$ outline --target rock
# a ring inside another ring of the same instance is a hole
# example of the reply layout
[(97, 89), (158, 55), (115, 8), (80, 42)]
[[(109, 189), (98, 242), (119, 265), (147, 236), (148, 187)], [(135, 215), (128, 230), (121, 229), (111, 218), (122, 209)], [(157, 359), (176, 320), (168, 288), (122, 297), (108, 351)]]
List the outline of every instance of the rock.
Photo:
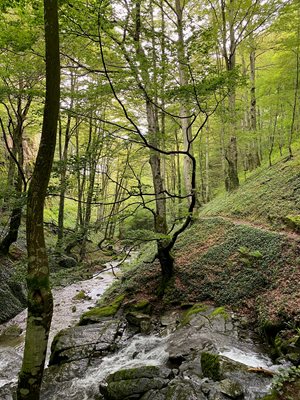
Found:
[(124, 310), (127, 312), (137, 312), (145, 314), (151, 314), (153, 307), (147, 299), (142, 299), (137, 302), (131, 300), (124, 304)]
[(170, 400), (205, 400), (206, 398), (202, 392), (200, 387), (194, 385), (191, 381), (182, 379), (175, 379), (169, 384), (165, 399)]
[(148, 315), (136, 312), (130, 312), (126, 314), (126, 319), (130, 325), (132, 325), (137, 328), (138, 328), (138, 332), (144, 333), (148, 333), (150, 331), (151, 325), (151, 319)]
[(201, 366), (203, 375), (216, 381), (220, 380), (221, 375), (220, 368), (220, 359), (218, 355), (205, 352), (204, 351), (201, 355)]
[(165, 400), (165, 393), (163, 393), (167, 390), (165, 388), (159, 391), (151, 390), (149, 391), (140, 398), (140, 400)]
[(225, 379), (220, 382), (220, 389), (221, 393), (222, 393), (233, 399), (240, 399), (244, 398), (244, 394), (243, 389), (240, 384), (236, 381), (229, 379)]
[(108, 376), (106, 380), (106, 384), (100, 384), (100, 392), (106, 400), (119, 400), (139, 398), (148, 391), (159, 390), (167, 386), (169, 381), (173, 377), (172, 370), (163, 367), (151, 366), (144, 366), (144, 367), (122, 370), (116, 372)]
[(81, 318), (80, 319), (79, 325), (86, 325), (91, 324), (98, 323), (104, 319), (104, 320), (111, 319), (118, 311), (124, 299), (124, 295), (117, 296), (110, 304), (106, 305), (100, 305), (96, 307), (91, 308), (90, 310), (82, 314)]
[(0, 305), (1, 303), (0, 312), (0, 323), (4, 323), (15, 316), (25, 308), (27, 303), (27, 297), (25, 283), (20, 282), (14, 277), (15, 271), (13, 265), (10, 265), (10, 261), (3, 257), (0, 272)]
[(105, 320), (100, 323), (86, 326), (77, 326), (63, 330), (57, 334), (52, 343), (51, 348), (51, 355), (49, 365), (51, 365), (68, 362), (85, 358), (97, 357), (102, 356), (114, 351), (117, 347), (116, 340), (125, 328), (124, 323), (117, 319), (113, 319), (109, 320)]
[(5, 385), (1, 387), (0, 388), (0, 399), (3, 400), (14, 400), (16, 397), (16, 384), (10, 383), (9, 383)]

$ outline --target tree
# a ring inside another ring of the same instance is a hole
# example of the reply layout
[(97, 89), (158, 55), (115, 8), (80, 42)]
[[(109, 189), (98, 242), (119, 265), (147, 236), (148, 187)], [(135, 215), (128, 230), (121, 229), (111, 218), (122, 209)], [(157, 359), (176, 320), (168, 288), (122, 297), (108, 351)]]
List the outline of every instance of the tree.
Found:
[(59, 109), (60, 89), (60, 71), (58, 21), (58, 11), (57, 0), (44, 0), (44, 15), (46, 58), (46, 95), (43, 119), (42, 134), (39, 149), (33, 174), (28, 193), (27, 204), (27, 218), (26, 222), (28, 261), (27, 283), (28, 289), (28, 312), (25, 345), (22, 367), (19, 376), (17, 395), (17, 400), (35, 400), (39, 399), (40, 388), (42, 380), (53, 307), (52, 295), (49, 283), (49, 268), (44, 237), (43, 220), (44, 203), (55, 151), (57, 125)]

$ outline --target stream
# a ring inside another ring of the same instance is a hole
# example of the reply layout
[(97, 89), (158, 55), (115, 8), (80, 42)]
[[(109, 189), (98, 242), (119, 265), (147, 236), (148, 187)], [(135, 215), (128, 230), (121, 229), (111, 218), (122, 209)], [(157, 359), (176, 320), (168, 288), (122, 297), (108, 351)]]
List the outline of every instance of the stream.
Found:
[[(79, 321), (81, 315), (91, 307), (95, 305), (95, 303), (116, 278), (110, 270), (102, 273), (98, 273), (92, 278), (84, 281), (80, 281), (66, 287), (52, 290), (54, 303), (53, 314), (47, 352), (47, 363), (49, 358), (51, 345), (53, 339), (56, 334), (63, 329), (76, 325)], [(26, 309), (9, 321), (0, 326), (0, 335), (4, 330), (10, 326), (16, 325), (22, 329), (22, 335), (7, 342), (0, 342), (0, 387), (10, 382), (15, 382), (20, 368), (24, 346), (27, 312)], [(88, 298), (81, 300), (73, 299), (80, 291), (84, 291)], [(119, 261), (113, 261), (105, 264), (106, 269), (114, 268), (118, 265)]]
[[(241, 339), (232, 314), (228, 319), (221, 316), (212, 317), (213, 307), (207, 311), (194, 316), (188, 325), (174, 330), (174, 324), (177, 320), (176, 315), (163, 316), (161, 321), (169, 319), (170, 323), (163, 323), (160, 331), (155, 334), (145, 335), (140, 334), (128, 335), (126, 329), (122, 334), (122, 339), (117, 351), (103, 356), (72, 359), (65, 364), (52, 366), (45, 370), (45, 382), (41, 400), (90, 400), (99, 398), (99, 384), (109, 375), (121, 369), (127, 369), (148, 366), (167, 366), (170, 360), (181, 360), (177, 368), (181, 381), (201, 387), (206, 384), (205, 378), (199, 381), (199, 361), (201, 357), (201, 352), (210, 352), (218, 354), (231, 364), (230, 377), (244, 385), (244, 400), (257, 400), (269, 390), (271, 377), (257, 377), (248, 373), (247, 368), (261, 368), (275, 372), (282, 366), (273, 364), (271, 360), (259, 345), (254, 343), (250, 336)], [(63, 329), (73, 327), (64, 334), (68, 338), (79, 332), (79, 339), (80, 347), (88, 336), (82, 337), (82, 330), (89, 335), (88, 330), (99, 329), (96, 325), (91, 325), (76, 327), (82, 313), (92, 307), (99, 298), (115, 279), (113, 272), (108, 271), (96, 275), (91, 279), (75, 283), (67, 287), (53, 290), (54, 304), (54, 311), (51, 328), (47, 358), (47, 362), (50, 354), (50, 346), (54, 336)], [(26, 317), (26, 309), (10, 321), (0, 326), (0, 334), (11, 325), (17, 325), (23, 330), (22, 335), (8, 343), (0, 342), (0, 399), (12, 400), (11, 387), (15, 384), (20, 367), (24, 345)], [(74, 298), (82, 289), (88, 297), (82, 300), (78, 300)], [(218, 383), (212, 383), (211, 393), (219, 388)], [(110, 262), (105, 267), (115, 267), (119, 262)], [(203, 399), (202, 393), (200, 397), (186, 397)], [(208, 399), (216, 399), (208, 394)], [(62, 335), (62, 343), (66, 339)], [(109, 321), (104, 322), (108, 327)]]

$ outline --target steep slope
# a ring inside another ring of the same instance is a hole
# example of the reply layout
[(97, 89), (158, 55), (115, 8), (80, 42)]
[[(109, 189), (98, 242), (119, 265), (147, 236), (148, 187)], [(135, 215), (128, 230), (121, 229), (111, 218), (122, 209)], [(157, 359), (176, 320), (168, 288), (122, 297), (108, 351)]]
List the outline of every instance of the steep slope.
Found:
[(201, 209), (200, 216), (222, 215), (262, 223), (277, 229), (284, 229), (292, 222), (289, 216), (296, 216), (300, 214), (300, 156), (298, 152), (292, 159), (287, 159), (278, 162), (271, 167), (263, 168), (254, 171), (245, 182), (241, 185), (240, 189), (230, 194), (224, 194), (217, 197)]

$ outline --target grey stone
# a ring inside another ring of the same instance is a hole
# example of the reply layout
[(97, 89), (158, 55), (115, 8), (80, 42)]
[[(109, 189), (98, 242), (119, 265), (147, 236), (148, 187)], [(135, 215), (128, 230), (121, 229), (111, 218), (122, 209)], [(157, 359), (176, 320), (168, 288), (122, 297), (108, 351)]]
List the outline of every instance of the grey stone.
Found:
[(243, 389), (239, 382), (229, 379), (225, 379), (220, 382), (220, 389), (221, 393), (222, 393), (233, 399), (239, 399), (244, 397), (244, 394)]
[(106, 400), (121, 400), (135, 398), (139, 398), (147, 392), (151, 390), (159, 390), (167, 386), (169, 380), (173, 375), (171, 370), (163, 367), (148, 366), (136, 368), (118, 371), (108, 376), (106, 380), (106, 384), (100, 384), (100, 392)]
[(202, 392), (200, 387), (197, 386), (193, 384), (190, 380), (180, 379), (174, 379), (170, 384), (167, 391), (166, 395), (166, 399), (171, 400), (205, 400), (206, 398)]
[(151, 319), (149, 315), (144, 314), (136, 312), (130, 312), (126, 314), (126, 319), (130, 325), (132, 325), (135, 327), (137, 327), (139, 332), (143, 333), (147, 333), (150, 331), (151, 325)]
[(112, 319), (110, 320), (103, 320), (101, 323), (84, 326), (77, 326), (63, 330), (57, 334), (52, 343), (51, 348), (51, 355), (49, 365), (52, 365), (87, 358), (103, 356), (115, 350), (117, 348), (115, 341), (120, 332), (119, 330), (122, 323), (119, 319)]

